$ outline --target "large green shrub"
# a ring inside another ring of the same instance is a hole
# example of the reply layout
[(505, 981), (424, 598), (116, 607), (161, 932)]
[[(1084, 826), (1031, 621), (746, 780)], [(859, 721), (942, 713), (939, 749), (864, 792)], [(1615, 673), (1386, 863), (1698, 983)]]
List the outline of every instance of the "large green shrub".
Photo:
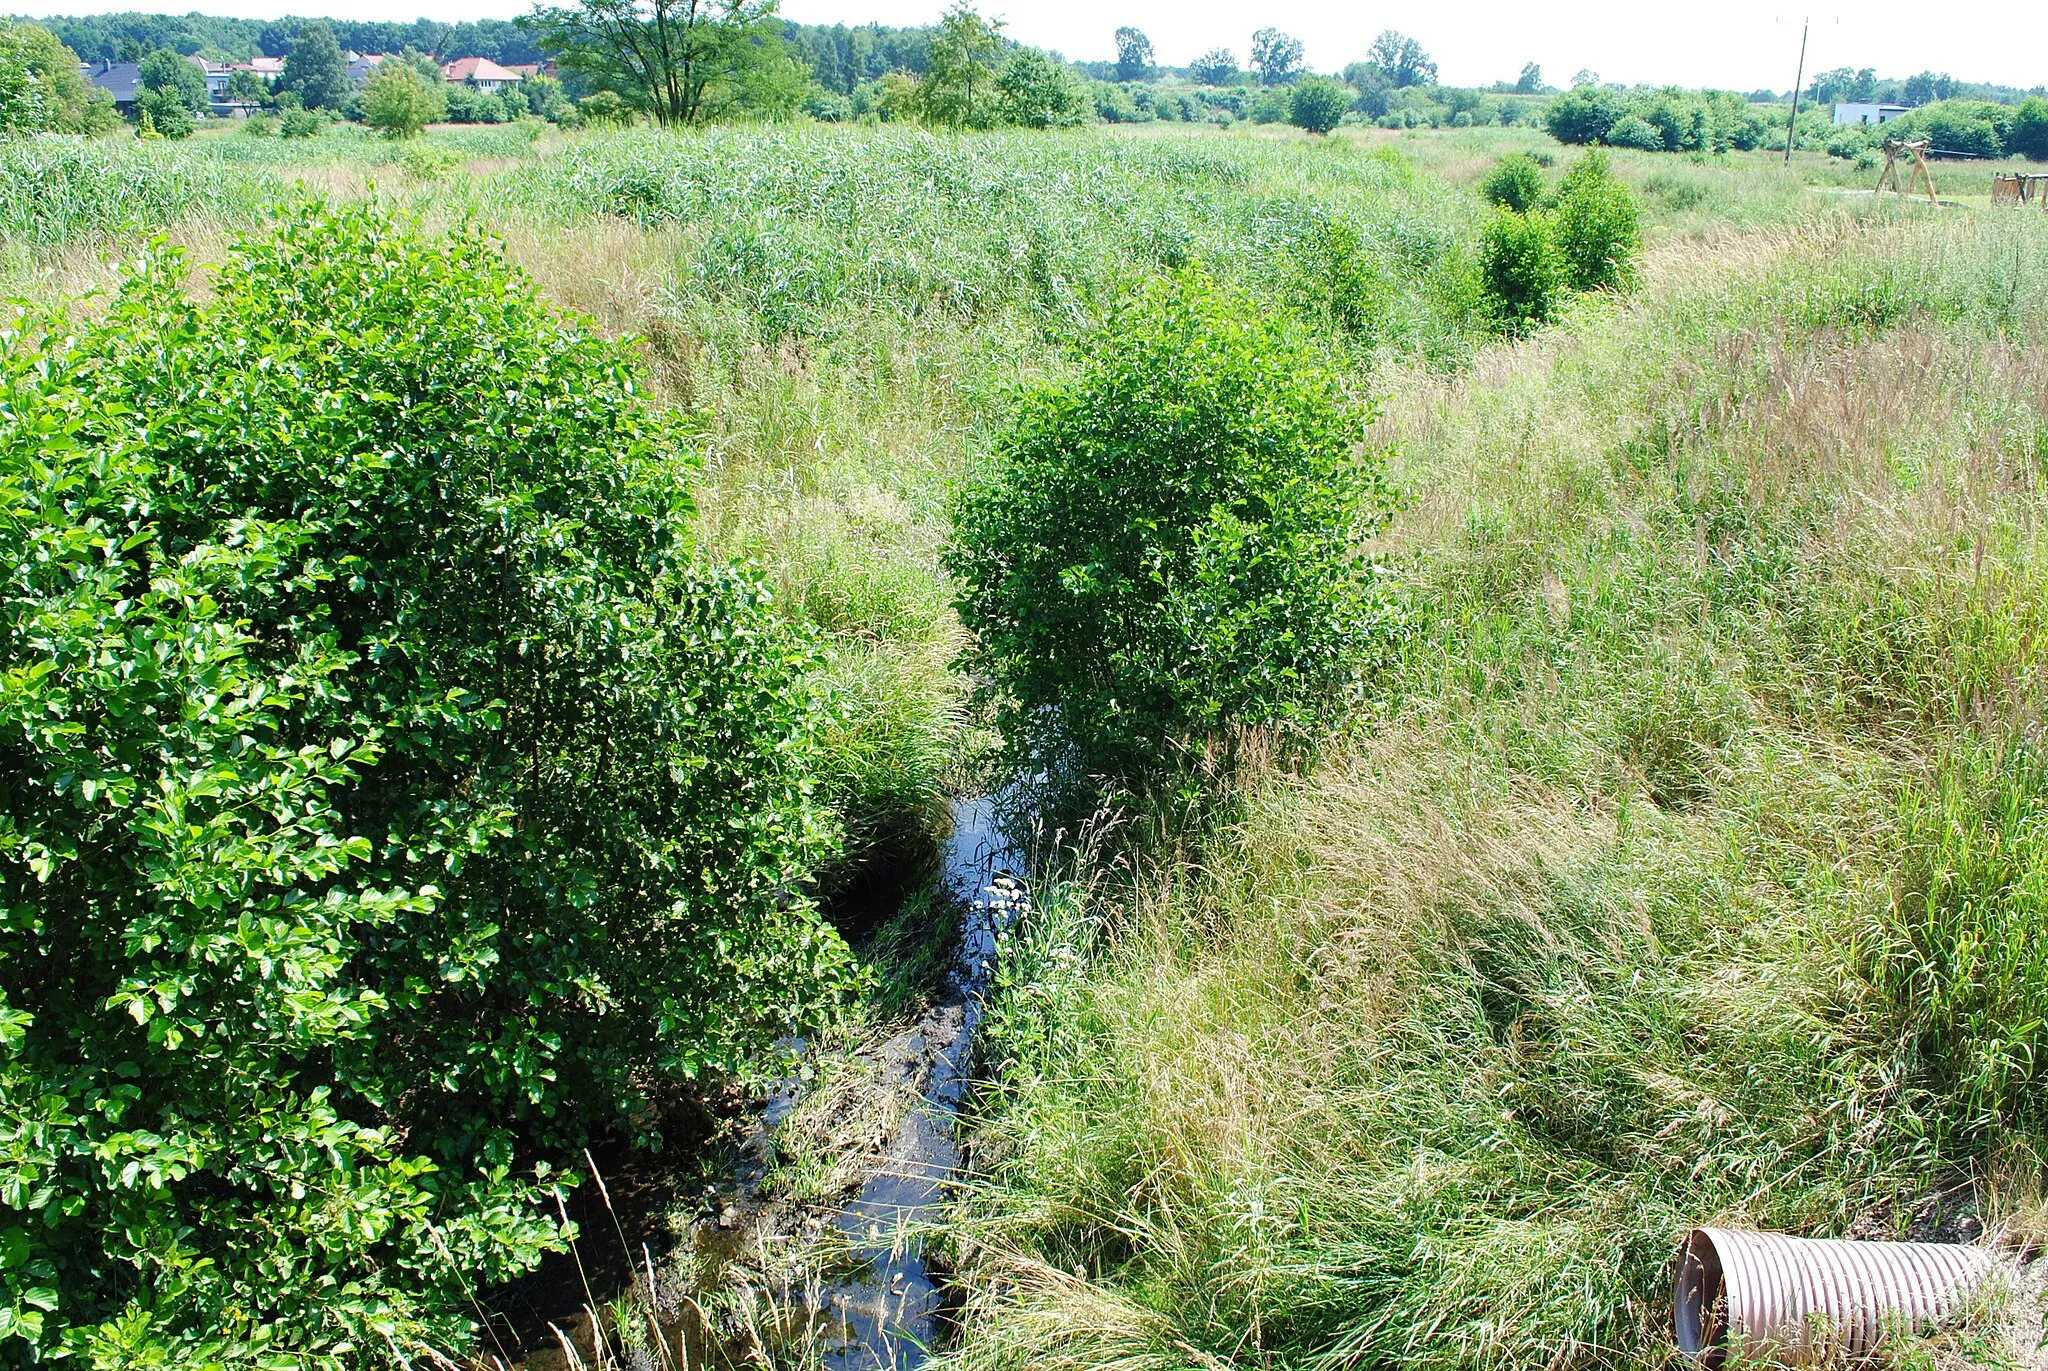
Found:
[(1650, 151), (1665, 151), (1667, 146), (1665, 134), (1646, 120), (1634, 114), (1628, 114), (1619, 119), (1608, 131), (1603, 141), (1611, 146)]
[(1213, 737), (1237, 726), (1312, 727), (1360, 684), (1396, 622), (1360, 542), (1385, 522), (1393, 500), (1379, 456), (1359, 451), (1367, 410), (1347, 397), (1337, 376), (1286, 327), (1194, 272), (1147, 284), (1088, 340), (1078, 376), (1030, 393), (998, 447), (996, 468), (958, 499), (949, 565), (962, 586), (960, 612), (977, 639), (971, 661), (1003, 691), (1003, 725), (1012, 748), (1044, 765), (1073, 761), (1091, 773), (1139, 779), (1156, 770), (1174, 745)]
[(806, 663), (753, 579), (696, 561), (678, 430), (646, 409), (630, 353), (553, 314), (480, 235), (430, 240), (368, 208), (309, 208), (234, 249), (196, 302), (177, 254), (152, 248), (100, 322), (17, 329), (0, 350), (0, 498), (10, 530), (0, 560), (0, 1361), (77, 1352), (99, 1367), (240, 1362), (355, 1367), (463, 1341), (469, 1286), (520, 1270), (553, 1240), (533, 1163), (601, 1126), (647, 1135), (665, 1081), (737, 1067), (846, 983), (846, 952), (801, 894), (827, 839), (809, 780), (820, 722)]
[(1312, 134), (1326, 134), (1337, 127), (1350, 105), (1352, 98), (1344, 85), (1328, 78), (1309, 76), (1294, 84), (1290, 90), (1288, 100), (1288, 122)]
[(1539, 212), (1524, 216), (1502, 208), (1487, 222), (1482, 231), (1477, 261), (1482, 298), (1495, 328), (1510, 336), (1523, 336), (1553, 319), (1562, 308), (1569, 292), (1569, 270), (1555, 235), (1552, 216)]
[(1541, 202), (1544, 194), (1544, 181), (1541, 168), (1532, 157), (1524, 153), (1502, 157), (1481, 181), (1481, 193), (1489, 203), (1520, 213), (1527, 213)]
[(1555, 236), (1568, 270), (1568, 282), (1574, 290), (1627, 289), (1635, 283), (1640, 245), (1640, 209), (1632, 192), (1615, 176), (1605, 154), (1595, 149), (1581, 156), (1561, 180), (1555, 207)]
[(2015, 116), (2014, 108), (1989, 101), (1956, 99), (1938, 102), (1915, 109), (1884, 126), (1883, 137), (1904, 139), (1926, 138), (1936, 152), (1959, 153), (1988, 159), (2003, 156)]
[(1019, 48), (1012, 54), (996, 81), (1001, 122), (1029, 128), (1069, 128), (1085, 122), (1090, 109), (1086, 90), (1071, 69), (1033, 48)]
[(1546, 130), (1561, 143), (1584, 144), (1604, 141), (1610, 129), (1626, 112), (1626, 102), (1622, 94), (1596, 85), (1582, 85), (1552, 99), (1544, 114)]
[(2008, 154), (2038, 161), (2048, 161), (2048, 99), (2033, 95), (2022, 102), (2014, 112), (2006, 140)]

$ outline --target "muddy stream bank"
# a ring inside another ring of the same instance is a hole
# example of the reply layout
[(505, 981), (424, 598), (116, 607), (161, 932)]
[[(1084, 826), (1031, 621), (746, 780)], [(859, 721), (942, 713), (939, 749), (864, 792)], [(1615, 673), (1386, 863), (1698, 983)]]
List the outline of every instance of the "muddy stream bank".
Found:
[[(685, 1189), (644, 1163), (602, 1166), (577, 1195), (572, 1213), (581, 1231), (574, 1258), (490, 1298), (483, 1365), (528, 1371), (657, 1371), (780, 1364), (821, 1366), (831, 1371), (903, 1371), (918, 1366), (946, 1339), (949, 1302), (944, 1269), (925, 1241), (961, 1159), (956, 1118), (971, 1080), (974, 1043), (1002, 931), (1025, 909), (1021, 862), (999, 832), (991, 799), (956, 800), (933, 895), (958, 922), (948, 973), (913, 1023), (858, 1053), (850, 1074), (836, 1083), (817, 1128), (839, 1143), (838, 1202), (799, 1203), (773, 1184), (779, 1138), (816, 1084), (797, 1079), (747, 1109), (741, 1135), (709, 1182)], [(793, 1068), (807, 1059), (806, 1044), (789, 1043)]]

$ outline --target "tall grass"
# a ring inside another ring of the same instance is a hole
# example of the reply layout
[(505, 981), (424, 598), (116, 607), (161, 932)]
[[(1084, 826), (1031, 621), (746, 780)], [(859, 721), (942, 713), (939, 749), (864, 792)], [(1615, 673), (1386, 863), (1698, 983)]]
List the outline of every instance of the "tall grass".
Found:
[(2040, 956), (2040, 795), (2031, 734), (2048, 676), (2046, 224), (1911, 215), (1813, 223), (1715, 251), (1673, 249), (1635, 303), (1593, 303), (1540, 342), (1482, 357), (1469, 378), (1399, 377), (1385, 425), (1417, 501), (1390, 541), (1408, 557), (1416, 633), (1383, 726), (1308, 774), (1250, 776), (1236, 821), (1126, 879), (1085, 881), (1025, 936), (989, 1022), (995, 1081), (984, 1093), (957, 1238), (971, 1275), (959, 1366), (1561, 1367), (1658, 1365), (1668, 1360), (1666, 1269), (1677, 1233), (1708, 1220), (1819, 1234), (1899, 1237), (1926, 1225), (1928, 1193), (1966, 1177), (1986, 1223), (2040, 1224), (2034, 1181), (2048, 1148), (2037, 1103), (2048, 971)]
[(1317, 310), (1327, 307), (1331, 272), (1360, 274), (1382, 287), (1369, 321), (1396, 347), (1457, 350), (1434, 301), (1474, 207), (1435, 178), (1416, 176), (1399, 153), (1338, 141), (1315, 147), (1195, 137), (1131, 140), (1098, 133), (940, 137), (911, 131), (719, 130), (683, 137), (641, 133), (580, 140), (519, 181), (526, 203), (541, 211), (602, 212), (644, 223), (690, 226), (676, 293), (706, 311), (736, 310), (766, 337), (836, 338), (869, 314), (987, 321), (1020, 311), (1045, 328), (1064, 330), (1116, 295), (1137, 275), (1198, 260), (1282, 300)]
[(89, 232), (113, 237), (157, 230), (196, 216), (227, 224), (246, 222), (276, 193), (276, 184), (266, 176), (177, 148), (122, 141), (45, 136), (0, 141), (0, 244), (41, 248), (63, 244)]

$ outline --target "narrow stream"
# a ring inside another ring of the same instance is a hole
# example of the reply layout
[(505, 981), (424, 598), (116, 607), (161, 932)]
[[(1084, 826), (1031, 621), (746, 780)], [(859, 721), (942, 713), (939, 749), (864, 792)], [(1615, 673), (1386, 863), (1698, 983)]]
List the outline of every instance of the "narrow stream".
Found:
[[(939, 895), (962, 911), (955, 954), (945, 989), (915, 1023), (873, 1051), (881, 1067), (875, 1090), (917, 1090), (918, 1104), (905, 1111), (853, 1197), (810, 1231), (832, 1230), (835, 1261), (828, 1276), (805, 1287), (781, 1291), (773, 1328), (756, 1328), (779, 1344), (767, 1351), (814, 1356), (829, 1371), (905, 1371), (922, 1365), (943, 1337), (947, 1292), (928, 1260), (924, 1237), (940, 1216), (945, 1185), (962, 1163), (956, 1117), (970, 1082), (973, 1048), (1002, 932), (1022, 913), (1026, 899), (1017, 855), (998, 831), (992, 798), (953, 801), (953, 832), (942, 848)], [(654, 1347), (622, 1348), (598, 1337), (587, 1302), (545, 1320), (545, 1337), (536, 1337), (515, 1357), (498, 1361), (516, 1371), (662, 1371), (761, 1364), (746, 1342), (721, 1336), (684, 1292), (655, 1279)], [(774, 1157), (774, 1132), (799, 1101), (794, 1087), (767, 1100), (725, 1178), (709, 1197), (709, 1213), (681, 1239), (713, 1268), (741, 1254), (754, 1223), (770, 1223), (754, 1196)], [(656, 1277), (658, 1246), (645, 1256), (647, 1275)], [(617, 1283), (648, 1289), (635, 1270)], [(641, 1219), (650, 1226), (659, 1220), (658, 1205)], [(599, 1300), (618, 1293), (597, 1287)], [(529, 1305), (530, 1327), (540, 1311)]]
[(823, 1361), (833, 1371), (900, 1371), (921, 1365), (938, 1339), (944, 1292), (926, 1262), (919, 1232), (937, 1219), (944, 1183), (961, 1165), (956, 1116), (969, 1081), (970, 1060), (1001, 933), (1021, 911), (1024, 890), (1010, 867), (1014, 854), (996, 830), (992, 800), (978, 799), (953, 804), (953, 833), (944, 850), (941, 881), (965, 910), (949, 993), (920, 1019), (899, 1045), (907, 1059), (931, 1062), (922, 1105), (906, 1114), (877, 1169), (831, 1223), (852, 1245), (859, 1264), (854, 1274), (824, 1288), (822, 1302), (835, 1334)]

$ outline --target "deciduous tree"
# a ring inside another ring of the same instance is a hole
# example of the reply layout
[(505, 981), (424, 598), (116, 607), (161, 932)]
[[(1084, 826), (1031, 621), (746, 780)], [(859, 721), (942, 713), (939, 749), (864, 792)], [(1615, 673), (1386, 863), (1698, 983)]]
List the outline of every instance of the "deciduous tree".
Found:
[(1437, 67), (1416, 39), (1391, 29), (1380, 32), (1368, 52), (1368, 60), (1382, 68), (1396, 88), (1436, 85), (1437, 81)]
[(1305, 50), (1301, 40), (1285, 34), (1274, 28), (1268, 27), (1256, 31), (1252, 39), (1251, 64), (1260, 74), (1261, 80), (1268, 85), (1281, 84), (1295, 79), (1300, 73), (1304, 62)]
[(997, 120), (997, 66), (1003, 51), (1002, 22), (985, 18), (963, 3), (948, 11), (931, 41), (926, 70), (918, 86), (918, 113), (927, 122), (944, 128), (990, 128)]
[(1117, 29), (1114, 36), (1117, 50), (1117, 80), (1122, 81), (1144, 80), (1149, 76), (1154, 54), (1151, 42), (1142, 31), (1134, 27), (1125, 26)]
[(437, 79), (429, 81), (410, 64), (402, 61), (386, 61), (369, 80), (363, 92), (364, 117), (367, 123), (392, 138), (414, 137), (428, 124), (445, 117), (448, 105), (446, 83)]
[(202, 108), (207, 102), (207, 89), (203, 73), (186, 58), (168, 49), (159, 49), (146, 54), (138, 65), (138, 82), (143, 91), (158, 93), (174, 98), (188, 111)]
[(997, 80), (1003, 122), (1031, 128), (1072, 127), (1087, 119), (1089, 105), (1086, 92), (1071, 70), (1036, 49), (1020, 48), (1013, 54)]
[(332, 30), (324, 20), (311, 20), (302, 26), (292, 50), (286, 59), (282, 83), (286, 90), (296, 94), (306, 109), (337, 109), (348, 97), (350, 90), (346, 67)]
[(1190, 75), (1198, 82), (1211, 85), (1225, 85), (1233, 81), (1238, 73), (1234, 53), (1227, 48), (1217, 47), (1201, 55), (1190, 67)]
[(788, 59), (772, 21), (778, 0), (581, 0), (569, 5), (541, 5), (521, 21), (565, 70), (579, 74), (589, 87), (612, 90), (665, 127), (685, 126), (747, 103), (756, 69)]

